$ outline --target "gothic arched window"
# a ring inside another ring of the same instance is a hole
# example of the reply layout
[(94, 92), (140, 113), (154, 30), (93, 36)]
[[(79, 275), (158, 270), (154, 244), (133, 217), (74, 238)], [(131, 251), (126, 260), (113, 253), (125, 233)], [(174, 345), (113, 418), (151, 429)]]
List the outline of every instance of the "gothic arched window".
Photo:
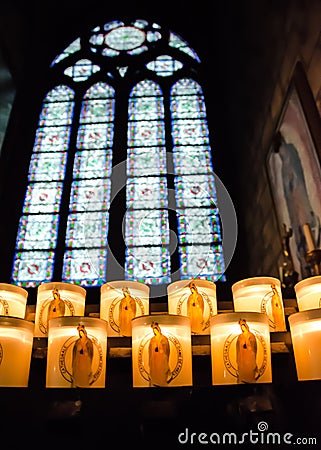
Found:
[(196, 53), (180, 36), (153, 23), (137, 20), (132, 22), (114, 21), (99, 25), (85, 36), (75, 40), (53, 61), (48, 76), (49, 88), (42, 104), (28, 175), (28, 183), (18, 229), (11, 282), (26, 287), (35, 287), (44, 281), (59, 280), (79, 284), (84, 287), (99, 286), (111, 279), (139, 280), (151, 285), (164, 284), (180, 279), (199, 277), (214, 281), (224, 279), (224, 263), (220, 219), (218, 208), (204, 95), (198, 73), (201, 62)]

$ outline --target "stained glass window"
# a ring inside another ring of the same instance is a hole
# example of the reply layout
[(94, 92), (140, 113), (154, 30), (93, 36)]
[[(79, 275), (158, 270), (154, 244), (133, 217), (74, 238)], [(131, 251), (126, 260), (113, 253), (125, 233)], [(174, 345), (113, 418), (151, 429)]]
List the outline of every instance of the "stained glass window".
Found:
[[(128, 169), (127, 194), (126, 233), (126, 257), (125, 278), (133, 280), (138, 280), (152, 284), (170, 282), (170, 257), (168, 249), (169, 241), (169, 229), (167, 207), (167, 181), (164, 175), (166, 171), (164, 109), (163, 97), (160, 87), (155, 83), (149, 80), (144, 80), (134, 87), (129, 98), (128, 119), (128, 148), (127, 165)], [(155, 164), (150, 172), (151, 161), (149, 154)]]
[[(151, 285), (166, 284), (177, 279), (199, 277), (213, 280), (224, 279), (224, 264), (220, 218), (218, 207), (206, 110), (199, 74), (200, 60), (197, 54), (182, 37), (158, 24), (140, 20), (115, 20), (97, 25), (85, 35), (74, 40), (54, 60), (48, 69), (47, 92), (43, 100), (31, 155), (27, 182), (14, 251), (12, 281), (20, 286), (35, 287), (45, 281), (60, 280), (94, 288), (106, 282), (113, 266), (121, 265), (121, 276), (129, 280), (138, 280)], [(124, 199), (114, 199), (119, 187), (124, 187)], [(125, 165), (123, 170), (116, 170), (121, 162)], [(115, 243), (119, 254), (114, 255)]]
[(207, 125), (204, 99), (201, 87), (193, 79), (182, 79), (174, 84), (171, 90), (172, 135), (174, 144), (173, 152), (175, 172), (175, 190), (178, 218), (178, 226), (180, 267), (181, 279), (195, 277), (210, 279), (214, 281), (222, 277), (224, 270), (224, 264), (220, 226), (220, 221), (216, 195), (215, 182), (209, 145), (209, 133)]
[(77, 148), (74, 162), (66, 237), (66, 249), (64, 257), (63, 273), (62, 280), (81, 284), (85, 286), (93, 286), (101, 284), (105, 280), (107, 259), (107, 238), (111, 184), (112, 150), (114, 123), (114, 89), (105, 83), (99, 82), (89, 88), (82, 101), (77, 139)]
[(74, 92), (67, 86), (59, 85), (51, 90), (44, 100), (35, 139), (34, 150), (29, 167), (28, 184), (18, 230), (12, 277), (14, 284), (32, 288), (41, 282), (52, 280), (54, 272), (55, 254), (54, 250), (57, 244), (57, 235), (61, 202), (67, 157), (66, 153), (70, 138), (70, 126), (72, 118), (74, 105)]

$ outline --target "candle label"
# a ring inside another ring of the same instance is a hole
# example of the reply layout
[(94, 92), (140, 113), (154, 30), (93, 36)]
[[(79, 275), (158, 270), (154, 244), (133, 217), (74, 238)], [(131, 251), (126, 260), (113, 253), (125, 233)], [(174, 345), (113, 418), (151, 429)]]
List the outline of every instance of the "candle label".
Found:
[(286, 331), (286, 327), (283, 306), (282, 299), (276, 288), (276, 287), (273, 283), (271, 286), (271, 291), (266, 294), (263, 298), (261, 302), (261, 312), (267, 314), (269, 319), (269, 326), (272, 331)]
[(59, 368), (62, 377), (71, 384), (71, 387), (91, 387), (99, 378), (103, 369), (103, 351), (101, 346), (96, 337), (92, 335), (88, 335), (84, 325), (77, 326), (78, 336), (73, 336), (67, 339), (63, 344), (59, 353)]
[(114, 298), (109, 308), (108, 313), (108, 319), (110, 327), (117, 333), (124, 336), (132, 336), (132, 328), (131, 320), (137, 316), (141, 315), (145, 315), (145, 311), (144, 306), (142, 300), (138, 297), (133, 297), (129, 291), (128, 287), (122, 287), (123, 297), (118, 296)]
[(263, 335), (256, 330), (251, 331), (245, 319), (240, 319), (239, 323), (241, 330), (240, 334), (231, 333), (225, 340), (223, 348), (223, 356), (224, 364), (227, 370), (232, 376), (236, 378), (238, 383), (256, 383), (264, 373), (267, 367), (268, 357), (267, 346)]
[(183, 364), (183, 350), (178, 338), (169, 333), (163, 333), (158, 323), (154, 322), (150, 325), (154, 334), (148, 333), (141, 339), (138, 350), (138, 364), (139, 372), (142, 378), (149, 382), (150, 386), (167, 386), (180, 374)]
[(39, 328), (40, 332), (47, 336), (48, 332), (48, 324), (50, 319), (57, 317), (61, 317), (67, 315), (73, 316), (75, 313), (74, 307), (72, 302), (66, 298), (62, 298), (57, 288), (52, 291), (52, 296), (42, 302), (41, 307), (39, 314)]
[[(190, 282), (189, 287), (191, 292), (182, 294), (177, 304), (176, 311), (176, 315), (182, 315), (182, 311), (184, 303), (187, 302), (187, 314), (191, 321), (191, 330), (192, 334), (199, 334), (209, 329), (210, 325), (210, 320), (213, 315), (214, 317), (214, 310), (211, 298), (206, 293), (201, 291), (199, 292), (194, 282)], [(208, 305), (209, 311), (208, 317), (204, 317), (205, 301)]]
[(0, 315), (7, 316), (9, 316), (9, 305), (7, 300), (1, 297), (0, 298)]

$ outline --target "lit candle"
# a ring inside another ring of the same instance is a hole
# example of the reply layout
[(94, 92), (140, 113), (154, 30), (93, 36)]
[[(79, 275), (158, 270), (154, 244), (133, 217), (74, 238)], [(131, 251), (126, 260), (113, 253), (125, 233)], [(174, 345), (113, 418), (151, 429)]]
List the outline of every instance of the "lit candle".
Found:
[(271, 332), (286, 331), (286, 326), (283, 301), (282, 297), (281, 284), (280, 280), (276, 278), (263, 276), (261, 277), (254, 277), (241, 280), (232, 285), (234, 309), (237, 312), (244, 311), (248, 311), (264, 313), (268, 315), (270, 330)]
[(107, 325), (106, 320), (90, 317), (65, 316), (52, 319), (49, 321), (46, 378), (46, 387), (51, 388), (105, 388), (107, 345)]
[(157, 314), (138, 317), (132, 320), (132, 363), (133, 387), (167, 387), (188, 386), (192, 386), (192, 360), (191, 337), (191, 329), (190, 320), (188, 317), (166, 314)]
[(321, 348), (320, 344), (321, 340), (321, 309), (317, 309), (309, 310), (296, 313), (289, 315), (289, 321), (293, 350), (295, 360), (297, 375), (299, 381), (310, 380), (317, 380), (321, 379)]
[(300, 281), (294, 286), (299, 311), (302, 311), (319, 308), (321, 307), (321, 276), (313, 276)]
[(191, 317), (191, 330), (192, 334), (199, 334), (201, 335), (210, 334), (210, 318), (217, 314), (216, 284), (208, 280), (198, 279), (193, 279), (191, 280), (182, 280), (174, 282), (168, 285), (167, 289), (168, 297), (168, 313)]
[(24, 319), (25, 318), (28, 293), (26, 290), (21, 287), (9, 284), (4, 283), (0, 283), (0, 316), (10, 316)]
[(20, 318), (6, 317), (0, 317), (0, 387), (28, 387), (30, 367), (33, 343), (34, 323)]
[(270, 337), (268, 319), (266, 314), (251, 312), (235, 312), (218, 314), (211, 319), (211, 350), (212, 372), (212, 385), (260, 383), (267, 383), (272, 382), (271, 360)]
[(86, 290), (82, 287), (71, 283), (61, 282), (49, 282), (38, 285), (35, 319), (35, 337), (48, 337), (48, 323), (51, 318), (63, 316), (83, 316), (85, 312), (85, 308)]
[(309, 224), (307, 223), (303, 225), (303, 230), (306, 242), (307, 247), (307, 251), (310, 252), (316, 249), (315, 244), (311, 229)]
[(132, 332), (132, 319), (135, 317), (149, 314), (149, 294), (150, 288), (141, 282), (120, 280), (118, 281), (111, 281), (101, 286), (100, 305), (100, 317), (108, 322), (108, 336), (131, 336)]

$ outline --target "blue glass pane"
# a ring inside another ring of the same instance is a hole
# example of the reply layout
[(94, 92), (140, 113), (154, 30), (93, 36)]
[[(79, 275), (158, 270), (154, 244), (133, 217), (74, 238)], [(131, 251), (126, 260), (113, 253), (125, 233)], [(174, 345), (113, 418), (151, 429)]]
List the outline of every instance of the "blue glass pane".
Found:
[(53, 269), (54, 265), (54, 251), (18, 251), (15, 253), (12, 274), (12, 281), (19, 286), (28, 287), (35, 287), (43, 282), (52, 280)]
[(94, 149), (89, 151), (77, 151), (75, 157), (73, 176), (75, 179), (82, 178), (93, 179), (101, 177), (101, 174), (103, 174), (107, 177), (111, 177), (112, 159), (112, 149), (106, 149), (102, 150), (98, 149)]
[(128, 179), (127, 186), (127, 207), (135, 209), (150, 209), (167, 207), (167, 183), (165, 177), (137, 177)]
[(100, 248), (93, 248), (89, 249), (84, 249), (66, 250), (64, 258), (62, 279), (67, 282), (71, 282), (84, 286), (82, 287), (100, 286), (106, 282), (105, 276), (106, 276), (107, 253), (106, 249)]
[(155, 284), (170, 283), (170, 257), (168, 249), (167, 247), (132, 247), (126, 249), (126, 266), (125, 264), (126, 279), (140, 281), (149, 284)]
[(211, 158), (210, 148), (207, 146), (179, 146), (173, 148), (173, 154), (174, 170), (177, 175), (203, 173), (213, 173), (213, 168)]
[(21, 217), (19, 224), (16, 247), (20, 250), (23, 249), (27, 250), (36, 249), (53, 249), (55, 246), (57, 235), (57, 231), (59, 216), (55, 214), (53, 215), (33, 215), (26, 215)]
[(66, 246), (71, 247), (78, 248), (85, 247), (83, 248), (102, 247), (106, 245), (106, 236), (108, 228), (108, 212), (98, 211), (93, 212), (75, 213), (69, 215), (68, 220), (67, 227)]
[(165, 147), (150, 147), (144, 148), (128, 148), (127, 171), (127, 175), (131, 177), (141, 177), (146, 175), (147, 172), (150, 175), (157, 175), (162, 174), (163, 176), (166, 172), (166, 152)]
[(199, 245), (183, 246), (179, 247), (181, 279), (200, 278), (215, 281), (219, 280), (225, 281), (224, 268), (225, 270), (223, 255), (223, 251), (220, 245), (209, 245)]
[(168, 215), (167, 210), (135, 210), (126, 212), (126, 245), (130, 246), (137, 245), (169, 245)]
[(178, 218), (178, 224), (179, 240), (181, 244), (205, 244), (209, 242), (221, 242), (221, 234), (220, 229), (219, 214), (217, 209), (203, 208), (197, 207), (199, 208), (189, 208), (181, 210), (177, 210)]

